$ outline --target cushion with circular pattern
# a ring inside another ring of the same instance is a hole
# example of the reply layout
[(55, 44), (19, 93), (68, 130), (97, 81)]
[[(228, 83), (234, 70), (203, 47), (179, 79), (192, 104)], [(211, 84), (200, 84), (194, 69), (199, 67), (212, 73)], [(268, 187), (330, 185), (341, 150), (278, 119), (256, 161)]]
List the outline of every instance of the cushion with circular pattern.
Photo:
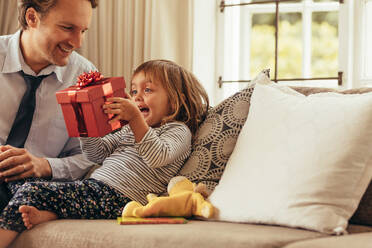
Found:
[(235, 146), (236, 141), (241, 129), (245, 122), (249, 111), (250, 98), (254, 88), (255, 83), (259, 82), (264, 83), (270, 83), (269, 74), (269, 69), (262, 71), (256, 78), (252, 80), (246, 88), (229, 97), (216, 106), (210, 109), (203, 123), (199, 128), (192, 146), (192, 152), (188, 160), (183, 167), (179, 174), (188, 178), (193, 182), (197, 183), (202, 182), (212, 191), (219, 181), (225, 168), (227, 162)]

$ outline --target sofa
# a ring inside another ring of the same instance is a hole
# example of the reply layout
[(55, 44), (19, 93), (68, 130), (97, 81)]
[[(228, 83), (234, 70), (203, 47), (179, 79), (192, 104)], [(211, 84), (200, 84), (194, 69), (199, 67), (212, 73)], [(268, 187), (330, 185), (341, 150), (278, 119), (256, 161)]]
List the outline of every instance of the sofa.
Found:
[[(190, 218), (187, 224), (131, 225), (120, 225), (114, 220), (57, 220), (41, 224), (20, 234), (16, 240), (11, 244), (11, 248), (76, 247), (179, 247), (221, 247), (270, 248), (326, 248), (372, 247), (372, 185), (370, 184), (363, 196), (358, 207), (349, 222), (346, 235), (330, 235), (325, 233), (299, 228), (288, 227), (279, 225), (244, 223), (226, 221), (204, 220), (197, 218)], [(208, 114), (193, 143), (192, 154), (179, 174), (187, 177), (195, 183), (203, 182), (212, 191), (219, 182), (248, 114), (253, 87), (249, 87), (240, 91), (209, 110)], [(336, 91), (331, 89), (319, 88), (298, 87), (294, 89), (305, 95), (327, 91)], [(261, 80), (268, 80), (267, 71), (263, 71), (251, 84), (255, 84)], [(372, 91), (368, 89), (355, 89), (342, 92), (348, 94), (362, 93)]]

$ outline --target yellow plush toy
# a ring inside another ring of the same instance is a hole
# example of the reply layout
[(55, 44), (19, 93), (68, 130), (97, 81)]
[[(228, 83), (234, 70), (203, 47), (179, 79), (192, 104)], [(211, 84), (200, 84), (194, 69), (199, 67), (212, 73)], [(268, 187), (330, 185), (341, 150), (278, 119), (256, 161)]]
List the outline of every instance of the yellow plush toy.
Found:
[(171, 179), (168, 185), (168, 192), (169, 196), (161, 196), (159, 197), (153, 194), (147, 195), (148, 204), (144, 206), (135, 201), (132, 201), (127, 204), (123, 210), (122, 217), (143, 217), (176, 216), (189, 217), (193, 215), (209, 218), (213, 215), (213, 207), (209, 202), (205, 200), (203, 194), (206, 195), (206, 189), (205, 185), (199, 185), (197, 186), (191, 182), (186, 177), (178, 176)]

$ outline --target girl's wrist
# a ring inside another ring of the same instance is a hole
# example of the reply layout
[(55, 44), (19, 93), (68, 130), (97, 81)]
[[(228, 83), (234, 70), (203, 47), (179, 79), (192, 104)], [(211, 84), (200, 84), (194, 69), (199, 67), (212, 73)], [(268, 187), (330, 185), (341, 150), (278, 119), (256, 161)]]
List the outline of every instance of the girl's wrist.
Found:
[(142, 116), (138, 115), (136, 115), (132, 117), (128, 122), (128, 123), (131, 127), (134, 126), (135, 126), (142, 122), (141, 118), (142, 119), (143, 119)]
[(140, 142), (144, 136), (147, 132), (149, 128), (149, 127), (142, 115), (142, 113), (140, 116), (136, 116), (129, 121), (129, 125), (134, 135), (136, 144), (137, 143)]

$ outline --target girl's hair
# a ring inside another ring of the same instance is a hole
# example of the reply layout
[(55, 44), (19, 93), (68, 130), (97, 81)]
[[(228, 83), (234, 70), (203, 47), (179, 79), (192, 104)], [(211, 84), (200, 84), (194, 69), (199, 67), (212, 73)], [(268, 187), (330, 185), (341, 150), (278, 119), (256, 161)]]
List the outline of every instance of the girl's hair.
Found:
[(196, 77), (191, 72), (171, 61), (167, 60), (153, 60), (143, 63), (134, 70), (133, 77), (142, 71), (148, 79), (153, 82), (156, 81), (161, 83), (168, 93), (168, 96), (171, 109), (171, 113), (163, 119), (161, 124), (171, 121), (180, 121), (185, 123), (190, 129), (193, 135), (194, 136), (204, 118), (205, 120), (206, 113), (209, 107), (209, 101), (207, 93)]
[[(28, 8), (33, 8), (40, 14), (42, 18), (47, 15), (52, 8), (56, 5), (58, 0), (18, 0), (18, 20), (22, 30), (27, 30), (28, 26), (25, 15)], [(92, 8), (96, 8), (98, 4), (98, 0), (86, 0), (91, 2)]]

